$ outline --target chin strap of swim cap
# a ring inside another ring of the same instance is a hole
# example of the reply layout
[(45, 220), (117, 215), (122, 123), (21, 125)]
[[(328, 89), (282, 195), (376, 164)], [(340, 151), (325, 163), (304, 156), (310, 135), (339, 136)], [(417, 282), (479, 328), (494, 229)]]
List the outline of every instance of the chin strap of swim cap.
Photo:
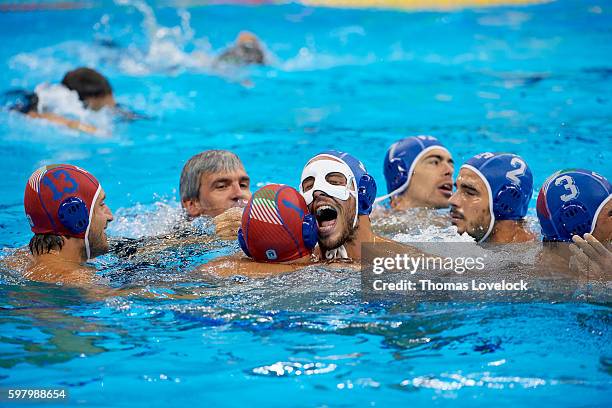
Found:
[(346, 249), (344, 245), (334, 249), (328, 250), (325, 253), (325, 257), (327, 260), (342, 259), (346, 259), (348, 258), (348, 254)]
[(84, 239), (87, 259), (88, 262), (91, 258), (91, 251), (89, 239), (89, 235), (90, 229), (92, 222), (94, 209), (99, 195), (102, 189), (100, 184), (98, 187), (94, 195), (91, 206), (89, 210), (89, 222), (86, 230)]
[[(347, 201), (352, 195), (355, 199), (355, 214), (353, 222), (353, 228), (357, 225), (359, 210), (359, 202), (357, 192), (358, 186), (353, 172), (347, 164), (339, 158), (332, 155), (324, 154), (319, 154), (312, 159), (303, 170), (300, 182), (300, 192), (309, 206), (314, 200), (314, 191), (320, 191), (331, 197), (337, 198), (342, 201)], [(332, 173), (339, 173), (345, 176), (347, 180), (346, 185), (332, 185), (325, 178)], [(304, 192), (303, 187), (304, 180), (312, 176), (315, 180), (312, 187), (308, 191)], [(312, 161), (319, 158), (326, 158), (323, 160)], [(350, 189), (352, 185), (355, 189)]]
[(485, 234), (477, 243), (481, 243), (485, 241), (489, 236), (493, 230), (495, 222), (495, 216), (493, 208), (493, 198), (491, 186), (485, 176), (478, 169), (473, 166), (465, 164), (460, 168), (466, 168), (472, 171), (479, 176), (486, 186), (489, 199), (489, 205), (490, 221), (489, 225)]
[(612, 200), (612, 193), (610, 194), (609, 194), (607, 198), (603, 200), (596, 210), (592, 220), (592, 223), (591, 228), (589, 233), (593, 233), (596, 227), (597, 220), (599, 216), (599, 215), (607, 203)]

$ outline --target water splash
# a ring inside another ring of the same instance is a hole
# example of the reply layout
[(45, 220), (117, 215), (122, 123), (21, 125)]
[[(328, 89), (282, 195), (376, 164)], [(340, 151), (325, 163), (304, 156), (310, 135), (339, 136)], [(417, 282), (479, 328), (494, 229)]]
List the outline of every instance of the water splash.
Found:
[(336, 370), (337, 366), (336, 364), (327, 364), (319, 362), (313, 363), (287, 362), (282, 362), (280, 361), (273, 364), (259, 367), (253, 368), (251, 373), (262, 376), (281, 377), (298, 376), (303, 375), (307, 376), (325, 374), (330, 373)]
[(77, 92), (68, 89), (62, 85), (56, 84), (42, 83), (35, 88), (35, 92), (38, 97), (38, 104), (37, 108), (39, 113), (51, 113), (72, 119), (75, 119), (83, 123), (90, 124), (101, 130), (109, 130), (113, 124), (112, 113), (106, 108), (96, 112), (86, 108), (80, 100)]
[(171, 233), (178, 228), (186, 228), (200, 233), (209, 231), (212, 226), (212, 220), (207, 217), (199, 217), (192, 222), (186, 221), (185, 213), (175, 199), (157, 201), (148, 205), (140, 204), (127, 208), (119, 208), (115, 213), (115, 218), (113, 222), (109, 224), (108, 230), (110, 235), (130, 238), (153, 237)]
[[(146, 46), (144, 50), (140, 49), (133, 45), (128, 46), (128, 52), (122, 52), (118, 63), (119, 70), (132, 75), (144, 75), (154, 72), (168, 72), (176, 74), (185, 69), (202, 70), (208, 70), (211, 66), (214, 58), (209, 54), (210, 46), (207, 39), (195, 39), (195, 32), (190, 24), (191, 14), (183, 9), (177, 10), (177, 14), (180, 19), (180, 24), (172, 27), (161, 26), (158, 22), (152, 7), (142, 0), (114, 0), (117, 5), (125, 7), (132, 7), (142, 14), (143, 18), (141, 25), (145, 34)], [(194, 51), (187, 51), (191, 46)]]

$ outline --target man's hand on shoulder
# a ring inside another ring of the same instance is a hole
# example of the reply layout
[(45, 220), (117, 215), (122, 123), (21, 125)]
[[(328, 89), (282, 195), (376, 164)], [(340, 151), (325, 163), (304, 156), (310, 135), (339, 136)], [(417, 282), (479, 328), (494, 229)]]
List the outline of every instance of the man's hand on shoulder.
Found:
[(234, 207), (227, 210), (221, 214), (213, 218), (215, 225), (215, 232), (218, 237), (223, 240), (233, 240), (237, 239), (238, 230), (240, 227), (242, 218), (243, 208)]

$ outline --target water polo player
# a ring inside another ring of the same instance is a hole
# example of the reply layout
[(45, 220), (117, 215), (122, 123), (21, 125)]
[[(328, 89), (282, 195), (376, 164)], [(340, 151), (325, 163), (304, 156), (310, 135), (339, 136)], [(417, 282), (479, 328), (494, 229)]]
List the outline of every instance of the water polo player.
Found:
[(608, 243), (612, 242), (612, 187), (608, 180), (597, 173), (582, 169), (572, 169), (557, 172), (548, 178), (540, 190), (537, 201), (537, 213), (541, 227), (544, 241), (570, 242), (575, 234), (582, 237), (586, 234), (590, 234), (600, 242)]
[(493, 243), (516, 243), (532, 241), (536, 236), (525, 226), (524, 219), (532, 196), (533, 182), (532, 174), (526, 162), (519, 156), (508, 153), (491, 153), (487, 152), (475, 156), (468, 160), (461, 168), (456, 182), (457, 190), (451, 197), (449, 201), (451, 208), (451, 221), (457, 228), (459, 234), (466, 232), (480, 243), (487, 241)]
[(260, 40), (255, 34), (245, 31), (239, 33), (233, 45), (224, 51), (217, 57), (216, 62), (243, 65), (248, 65), (253, 64), (258, 65), (262, 65), (266, 64), (265, 55)]
[(375, 202), (381, 202), (389, 198), (391, 208), (398, 210), (423, 207), (430, 208), (445, 208), (449, 205), (448, 201), (452, 194), (454, 164), (451, 153), (433, 136), (415, 136), (405, 138), (392, 144), (386, 153), (383, 168), (388, 194), (377, 198)]
[(26, 185), (24, 200), (25, 213), (34, 234), (29, 245), (33, 260), (27, 268), (25, 274), (28, 279), (49, 282), (61, 282), (70, 284), (89, 283), (94, 280), (95, 269), (85, 266), (86, 261), (108, 252), (109, 246), (105, 231), (108, 223), (113, 220), (112, 211), (105, 205), (105, 193), (96, 178), (88, 172), (75, 166), (64, 164), (44, 166), (35, 171), (30, 177)]
[(246, 258), (239, 254), (214, 260), (198, 268), (202, 272), (223, 276), (240, 275), (255, 277), (290, 272), (304, 267), (316, 261), (312, 254), (317, 242), (317, 222), (309, 212), (303, 197), (293, 188), (285, 185), (273, 184), (263, 187), (253, 194), (244, 210), (241, 225), (238, 232), (238, 242)]
[[(612, 253), (609, 248), (612, 241), (612, 186), (608, 180), (600, 174), (585, 169), (571, 169), (556, 172), (546, 180), (539, 192), (536, 209), (542, 232), (543, 239), (549, 256), (555, 255), (561, 258), (561, 262), (567, 262), (573, 254), (573, 264), (583, 276), (594, 277), (605, 277), (609, 280), (612, 276)], [(575, 245), (569, 245), (570, 252), (564, 251), (563, 246), (549, 245), (549, 243), (574, 241)], [(554, 250), (554, 254), (549, 253)]]
[[(361, 243), (387, 243), (396, 246), (400, 245), (376, 235), (373, 233), (369, 216), (371, 212), (376, 194), (376, 182), (359, 160), (347, 153), (330, 150), (319, 154), (309, 160), (303, 170), (300, 183), (300, 191), (309, 207), (310, 212), (315, 216), (319, 232), (318, 242), (323, 259), (350, 259), (356, 261), (361, 259)], [(401, 250), (406, 250), (406, 246), (401, 246)]]

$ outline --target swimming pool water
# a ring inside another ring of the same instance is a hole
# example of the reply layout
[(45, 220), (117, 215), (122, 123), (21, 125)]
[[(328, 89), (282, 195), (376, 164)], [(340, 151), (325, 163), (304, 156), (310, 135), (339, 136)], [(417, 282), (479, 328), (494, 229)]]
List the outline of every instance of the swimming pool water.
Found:
[[(612, 70), (611, 1), (565, 1), (525, 7), (507, 7), (446, 12), (410, 12), (309, 8), (298, 5), (262, 6), (151, 7), (143, 2), (93, 3), (91, 9), (0, 14), (0, 85), (32, 89), (42, 82), (59, 82), (67, 70), (87, 64), (108, 75), (118, 101), (152, 118), (131, 123), (109, 121), (103, 112), (87, 118), (101, 125), (103, 135), (89, 136), (1, 111), (0, 246), (6, 253), (27, 243), (30, 235), (21, 204), (27, 176), (42, 164), (66, 162), (86, 168), (100, 179), (116, 216), (108, 231), (115, 237), (151, 237), (169, 231), (180, 216), (177, 194), (180, 169), (190, 156), (208, 148), (232, 149), (242, 158), (255, 186), (275, 182), (296, 185), (303, 165), (314, 154), (329, 147), (348, 151), (363, 160), (383, 192), (382, 159), (389, 143), (410, 134), (433, 134), (447, 144), (458, 164), (483, 150), (519, 153), (533, 169), (536, 188), (556, 169), (581, 166), (612, 177)], [(577, 304), (367, 304), (360, 298), (359, 273), (312, 268), (297, 274), (260, 280), (196, 280), (185, 276), (193, 266), (238, 247), (215, 241), (209, 245), (167, 250), (129, 265), (110, 254), (95, 261), (114, 286), (146, 284), (159, 299), (121, 296), (95, 300), (73, 289), (23, 282), (11, 270), (0, 275), (0, 386), (68, 387), (72, 404), (163, 406), (201, 402), (220, 405), (388, 405), (403, 402), (418, 405), (482, 405), (601, 406), (610, 405), (612, 358), (609, 305)], [(273, 59), (270, 67), (215, 69), (210, 57), (230, 43), (241, 29), (258, 33)], [(198, 295), (190, 300), (162, 299), (166, 290)], [(424, 241), (436, 233), (451, 239), (449, 230), (417, 232)], [(208, 231), (211, 225), (204, 221), (194, 229)], [(535, 200), (529, 212), (533, 223)]]

